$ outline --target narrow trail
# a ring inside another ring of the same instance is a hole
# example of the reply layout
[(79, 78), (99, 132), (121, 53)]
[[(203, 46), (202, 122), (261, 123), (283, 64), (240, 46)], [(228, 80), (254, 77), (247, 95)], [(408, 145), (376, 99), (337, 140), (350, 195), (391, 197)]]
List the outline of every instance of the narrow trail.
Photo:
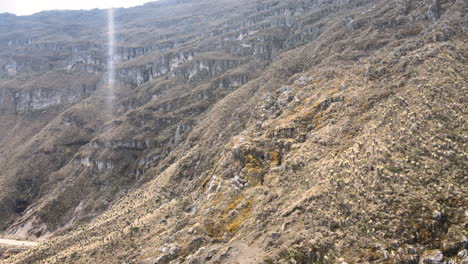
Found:
[(30, 247), (34, 246), (38, 244), (38, 242), (28, 241), (23, 241), (7, 239), (0, 239), (0, 246), (7, 246), (24, 247)]

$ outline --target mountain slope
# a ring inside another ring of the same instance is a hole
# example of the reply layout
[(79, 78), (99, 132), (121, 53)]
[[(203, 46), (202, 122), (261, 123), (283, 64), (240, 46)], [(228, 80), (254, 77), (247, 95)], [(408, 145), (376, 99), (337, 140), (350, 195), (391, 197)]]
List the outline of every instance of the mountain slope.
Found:
[[(2, 80), (2, 91), (25, 78), (24, 91), (36, 89), (25, 85), (33, 78), (64, 78), (67, 74), (83, 87), (94, 87), (70, 104), (60, 103), (43, 109), (30, 102), (27, 109), (6, 109), (3, 118), (21, 126), (17, 119), (43, 117), (7, 144), (2, 146), (4, 173), (1, 178), (5, 191), (1, 195), (5, 234), (44, 237), (59, 230), (51, 239), (37, 247), (8, 259), (8, 263), (278, 263), (462, 263), (466, 249), (467, 200), (466, 177), (466, 4), (462, 1), (257, 1), (207, 1), (160, 1), (140, 8), (119, 11), (122, 34), (119, 44), (131, 44), (133, 40), (149, 47), (131, 49), (132, 58), (123, 56), (118, 66), (119, 88), (112, 121), (101, 115), (104, 99), (99, 79), (104, 75), (105, 57), (96, 67), (86, 59), (67, 70), (65, 64), (51, 70), (17, 73)], [(150, 39), (151, 31), (165, 31), (170, 41)], [(168, 15), (149, 21), (151, 9)], [(72, 86), (69, 92), (56, 88), (74, 99), (77, 89)], [(78, 78), (76, 74), (90, 74), (94, 77)]]

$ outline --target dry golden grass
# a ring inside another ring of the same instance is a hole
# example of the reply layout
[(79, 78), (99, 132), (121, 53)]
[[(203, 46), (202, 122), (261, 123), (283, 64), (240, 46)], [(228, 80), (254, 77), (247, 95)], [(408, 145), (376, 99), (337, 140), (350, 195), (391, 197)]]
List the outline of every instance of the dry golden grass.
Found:
[[(53, 192), (35, 205), (37, 211), (32, 213), (60, 227), (74, 216), (84, 217), (37, 247), (12, 257), (5, 263), (153, 263), (162, 256), (161, 262), (232, 263), (241, 259), (246, 247), (253, 249), (258, 262), (273, 263), (395, 263), (410, 262), (415, 253), (422, 258), (440, 249), (446, 260), (461, 261), (456, 255), (462, 248), (466, 223), (467, 192), (464, 184), (466, 176), (466, 48), (459, 10), (467, 5), (458, 1), (444, 1), (444, 15), (438, 20), (428, 19), (428, 3), (421, 1), (410, 10), (402, 10), (397, 0), (319, 8), (305, 11), (290, 32), (296, 37), (305, 29), (301, 26), (320, 27), (321, 35), (288, 52), (280, 50), (270, 65), (264, 68), (254, 60), (209, 79), (191, 83), (169, 79), (147, 83), (131, 91), (124, 90), (116, 119), (102, 127), (100, 122), (87, 122), (83, 127), (65, 130), (57, 118), (43, 131), (33, 136), (30, 145), (20, 152), (39, 159), (31, 165), (45, 164), (49, 153), (67, 151), (98, 160), (112, 160), (121, 171), (102, 171), (69, 163), (51, 175)], [(288, 3), (249, 3), (245, 10), (256, 4), (258, 15), (247, 16), (263, 26), (268, 15), (289, 11)], [(213, 80), (251, 71), (255, 67), (249, 82), (225, 92), (215, 87)], [(225, 21), (210, 9), (207, 13), (216, 16), (212, 25), (220, 29), (233, 29), (232, 35), (245, 26), (238, 12), (231, 11)], [(98, 108), (99, 98), (97, 94), (66, 111), (89, 121)], [(135, 140), (148, 140), (149, 147), (141, 151), (106, 147), (107, 142)], [(139, 181), (130, 173), (141, 159), (155, 157), (156, 162), (146, 167)], [(90, 143), (75, 149), (61, 146), (72, 138), (86, 138)], [(286, 102), (282, 86), (292, 86), (293, 99)], [(241, 2), (231, 1), (225, 10), (234, 10)], [(267, 30), (251, 38), (271, 35)], [(439, 34), (447, 34), (447, 40), (440, 41)], [(207, 1), (201, 1), (197, 8), (206, 7)], [(180, 14), (174, 21), (188, 19)], [(215, 1), (216, 8), (226, 1)], [(174, 139), (177, 130), (180, 141)], [(79, 196), (87, 190), (87, 197)]]

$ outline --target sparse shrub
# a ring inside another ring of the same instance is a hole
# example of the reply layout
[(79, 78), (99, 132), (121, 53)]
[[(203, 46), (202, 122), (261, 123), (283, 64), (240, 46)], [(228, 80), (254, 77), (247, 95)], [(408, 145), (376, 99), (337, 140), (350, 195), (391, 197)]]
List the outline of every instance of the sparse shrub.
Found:
[(132, 233), (136, 233), (140, 232), (141, 228), (141, 227), (136, 226), (132, 226), (130, 229), (130, 230)]

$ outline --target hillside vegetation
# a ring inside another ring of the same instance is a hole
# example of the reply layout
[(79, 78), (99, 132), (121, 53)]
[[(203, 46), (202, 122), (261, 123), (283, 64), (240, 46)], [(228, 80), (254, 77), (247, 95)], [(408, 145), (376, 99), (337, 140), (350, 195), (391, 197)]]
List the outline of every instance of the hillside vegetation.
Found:
[(2, 263), (148, 263), (152, 264), (203, 263), (288, 263), (349, 264), (353, 263), (468, 264), (467, 111), (467, 2), (462, 0), (311, 0), (289, 1), (259, 0), (164, 0), (133, 8), (116, 10), (117, 42), (117, 90), (111, 118), (105, 112), (105, 81), (107, 66), (106, 11), (50, 11), (22, 18), (0, 13), (0, 183), (0, 232), (4, 237), (42, 241), (39, 245), (4, 259)]

